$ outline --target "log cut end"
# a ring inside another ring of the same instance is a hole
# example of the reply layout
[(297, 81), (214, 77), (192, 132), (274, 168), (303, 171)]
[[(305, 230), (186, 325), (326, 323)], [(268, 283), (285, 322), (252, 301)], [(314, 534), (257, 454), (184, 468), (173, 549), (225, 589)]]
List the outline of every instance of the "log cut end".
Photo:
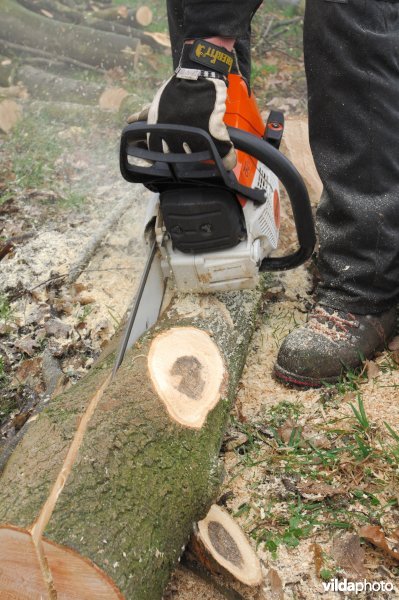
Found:
[(154, 338), (148, 356), (148, 366), (152, 382), (159, 397), (165, 405), (168, 412), (172, 419), (184, 426), (199, 429), (203, 426), (208, 414), (219, 402), (227, 376), (223, 359), (217, 346), (206, 332), (192, 327), (178, 327), (170, 329)]
[(206, 517), (198, 523), (197, 530), (193, 537), (193, 545), (196, 558), (210, 570), (215, 570), (212, 565), (216, 564), (216, 570), (221, 567), (221, 573), (226, 572), (245, 585), (253, 587), (259, 586), (263, 580), (260, 562), (242, 530), (228, 513), (217, 505), (212, 506)]
[(147, 6), (142, 6), (137, 9), (137, 10), (135, 14), (135, 18), (137, 23), (143, 27), (149, 26), (152, 22), (153, 18), (153, 14), (151, 9)]
[(30, 598), (49, 598), (58, 597), (66, 600), (76, 598), (83, 600), (123, 600), (123, 596), (106, 574), (92, 563), (69, 549), (43, 540), (36, 546), (30, 532), (5, 526), (0, 528), (0, 597), (16, 600), (26, 600)]

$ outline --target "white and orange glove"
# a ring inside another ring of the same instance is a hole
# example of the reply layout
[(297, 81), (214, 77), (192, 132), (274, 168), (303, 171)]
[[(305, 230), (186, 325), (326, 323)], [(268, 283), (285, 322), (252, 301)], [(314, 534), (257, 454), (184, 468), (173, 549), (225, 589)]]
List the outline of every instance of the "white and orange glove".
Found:
[[(148, 124), (169, 124), (196, 127), (209, 132), (215, 144), (227, 170), (233, 169), (236, 163), (236, 155), (224, 121), (227, 93), (227, 78), (235, 63), (235, 56), (233, 52), (224, 47), (207, 40), (196, 40), (192, 43), (186, 43), (183, 48), (179, 66), (174, 74), (158, 91), (150, 107), (130, 117), (127, 122), (131, 123), (140, 120), (147, 120)], [(188, 134), (164, 134), (162, 141), (159, 137), (150, 134), (148, 143), (151, 150), (159, 152), (197, 152), (205, 149), (198, 138)], [(231, 44), (232, 49), (233, 41), (225, 45)]]

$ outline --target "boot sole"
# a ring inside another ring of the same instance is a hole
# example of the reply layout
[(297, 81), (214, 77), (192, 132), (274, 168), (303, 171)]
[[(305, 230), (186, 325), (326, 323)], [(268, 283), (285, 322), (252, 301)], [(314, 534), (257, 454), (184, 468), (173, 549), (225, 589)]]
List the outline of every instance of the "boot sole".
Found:
[(273, 375), (278, 381), (288, 386), (302, 389), (311, 388), (320, 388), (326, 383), (330, 384), (334, 384), (340, 381), (340, 376), (330, 377), (325, 378), (322, 380), (304, 376), (298, 376), (297, 374), (287, 371), (278, 365), (276, 364), (274, 367)]

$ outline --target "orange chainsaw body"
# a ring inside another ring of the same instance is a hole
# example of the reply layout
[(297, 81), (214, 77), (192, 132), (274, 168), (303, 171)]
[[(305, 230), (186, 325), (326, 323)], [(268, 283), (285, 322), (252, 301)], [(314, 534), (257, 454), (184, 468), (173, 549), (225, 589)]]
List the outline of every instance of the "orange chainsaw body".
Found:
[[(224, 120), (227, 125), (247, 132), (260, 138), (264, 137), (266, 126), (262, 118), (256, 101), (254, 95), (249, 93), (248, 87), (244, 79), (239, 75), (234, 74), (229, 76), (229, 82), (226, 106), (226, 111)], [(235, 175), (240, 183), (248, 187), (252, 187), (257, 168), (257, 160), (243, 152), (238, 150), (236, 151), (237, 157), (237, 164), (234, 170)], [(275, 190), (273, 201), (274, 216), (276, 227), (279, 228), (280, 224), (280, 205), (279, 192)], [(242, 206), (245, 206), (247, 200), (239, 196), (238, 198)]]

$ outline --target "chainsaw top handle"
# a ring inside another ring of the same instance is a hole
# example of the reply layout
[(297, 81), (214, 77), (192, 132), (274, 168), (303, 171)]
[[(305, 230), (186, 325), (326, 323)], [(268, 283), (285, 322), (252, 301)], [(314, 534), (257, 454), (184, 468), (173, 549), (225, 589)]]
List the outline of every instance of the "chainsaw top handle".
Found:
[[(123, 177), (128, 181), (142, 184), (154, 191), (161, 192), (181, 184), (188, 186), (208, 185), (226, 188), (258, 204), (262, 204), (266, 202), (264, 190), (250, 188), (239, 183), (234, 173), (225, 169), (222, 160), (210, 135), (206, 132), (198, 128), (176, 125), (150, 125), (145, 122), (139, 122), (126, 126), (122, 133), (120, 149), (120, 166)], [(288, 270), (303, 264), (312, 254), (316, 239), (310, 203), (307, 189), (298, 171), (286, 157), (270, 144), (263, 139), (236, 128), (228, 127), (229, 134), (235, 148), (255, 158), (273, 171), (287, 191), (292, 208), (299, 244), (298, 251), (285, 256), (264, 258), (260, 266), (260, 271)], [(147, 146), (147, 135), (150, 134), (163, 139), (165, 132), (183, 132), (201, 139), (204, 151), (190, 153), (163, 153), (150, 151)], [(143, 160), (147, 162), (145, 167)]]

